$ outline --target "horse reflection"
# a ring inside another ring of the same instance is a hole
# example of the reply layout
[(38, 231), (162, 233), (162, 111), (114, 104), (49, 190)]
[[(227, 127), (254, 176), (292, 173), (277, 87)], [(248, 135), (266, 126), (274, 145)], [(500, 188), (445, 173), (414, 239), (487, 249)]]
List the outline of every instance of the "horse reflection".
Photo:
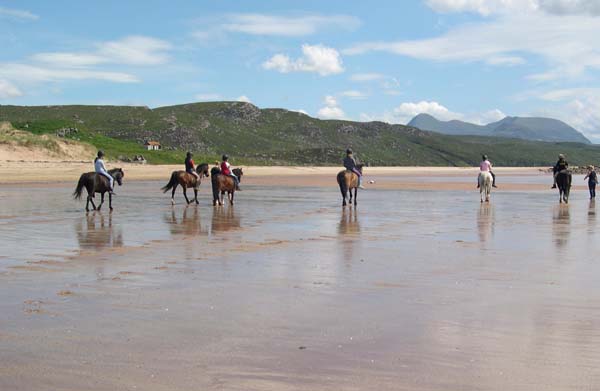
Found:
[(493, 236), (494, 232), (494, 212), (493, 205), (486, 203), (480, 204), (477, 220), (477, 224), (479, 239), (482, 243), (486, 242)]
[(358, 211), (352, 206), (349, 208), (344, 208), (342, 211), (340, 221), (338, 225), (338, 236), (342, 249), (342, 253), (347, 266), (350, 266), (357, 250), (361, 244), (360, 237), (361, 230), (358, 215)]
[(570, 232), (570, 213), (568, 204), (564, 204), (558, 206), (554, 208), (553, 223), (553, 235), (555, 244), (558, 249), (562, 248), (568, 243)]
[(113, 226), (112, 219), (112, 214), (108, 214), (108, 218), (100, 212), (93, 212), (86, 214), (85, 219), (78, 219), (75, 228), (78, 242), (81, 249), (91, 249), (98, 250), (103, 248), (118, 247), (123, 247), (123, 236), (121, 226)]
[(591, 199), (589, 204), (587, 213), (588, 219), (588, 233), (591, 234), (595, 233), (596, 219), (596, 217), (595, 200)]
[(180, 219), (177, 216), (175, 208), (172, 208), (170, 215), (165, 213), (165, 222), (168, 224), (171, 235), (176, 236), (184, 235), (185, 236), (194, 236), (202, 234), (206, 235), (208, 233), (202, 230), (200, 215), (198, 209), (199, 208), (184, 206)]
[(220, 207), (213, 208), (211, 223), (211, 233), (224, 232), (239, 229), (241, 226), (240, 216), (236, 216), (234, 207), (224, 208)]

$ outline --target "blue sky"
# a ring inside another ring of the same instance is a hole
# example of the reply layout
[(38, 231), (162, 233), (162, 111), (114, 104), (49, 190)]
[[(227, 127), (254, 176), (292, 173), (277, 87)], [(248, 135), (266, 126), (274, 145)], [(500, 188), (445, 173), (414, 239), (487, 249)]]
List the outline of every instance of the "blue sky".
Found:
[(506, 115), (542, 115), (561, 119), (585, 133), (594, 142), (600, 142), (600, 39), (600, 2), (593, 0), (435, 0), (354, 2), (344, 1), (114, 1), (92, 2), (70, 1), (0, 1), (0, 104), (40, 105), (57, 104), (117, 104), (158, 106), (210, 100), (248, 100), (260, 107), (279, 107), (307, 112), (310, 116), (405, 123), (421, 111), (445, 120), (456, 119), (485, 123), (500, 119)]

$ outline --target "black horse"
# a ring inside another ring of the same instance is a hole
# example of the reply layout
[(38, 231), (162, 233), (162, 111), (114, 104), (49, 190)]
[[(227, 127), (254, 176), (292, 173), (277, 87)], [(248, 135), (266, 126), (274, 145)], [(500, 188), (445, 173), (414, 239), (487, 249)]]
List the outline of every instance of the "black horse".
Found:
[[(108, 178), (101, 174), (97, 174), (96, 172), (89, 172), (81, 175), (73, 195), (75, 199), (80, 199), (84, 186), (86, 189), (88, 194), (86, 204), (86, 211), (89, 211), (89, 203), (91, 203), (94, 210), (100, 210), (104, 201), (104, 194), (109, 191), (109, 209), (113, 211), (112, 202), (112, 195), (110, 192), (110, 186)], [(113, 177), (116, 183), (120, 186), (122, 185), (122, 180), (124, 176), (124, 171), (120, 168), (116, 168), (108, 171), (109, 175)], [(97, 208), (93, 200), (95, 193), (101, 193), (101, 202)]]
[(563, 201), (568, 204), (569, 200), (570, 191), (572, 180), (572, 173), (568, 170), (563, 170), (557, 173), (556, 180), (557, 186), (559, 190), (559, 202), (562, 203)]

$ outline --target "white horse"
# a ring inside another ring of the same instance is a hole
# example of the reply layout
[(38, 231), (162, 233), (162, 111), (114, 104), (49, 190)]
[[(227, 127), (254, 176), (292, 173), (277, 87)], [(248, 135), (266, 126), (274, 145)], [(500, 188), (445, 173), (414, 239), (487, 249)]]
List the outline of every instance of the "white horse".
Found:
[(485, 198), (485, 202), (489, 202), (491, 193), (493, 180), (492, 176), (489, 171), (479, 172), (478, 181), (480, 192), (480, 200), (483, 204)]

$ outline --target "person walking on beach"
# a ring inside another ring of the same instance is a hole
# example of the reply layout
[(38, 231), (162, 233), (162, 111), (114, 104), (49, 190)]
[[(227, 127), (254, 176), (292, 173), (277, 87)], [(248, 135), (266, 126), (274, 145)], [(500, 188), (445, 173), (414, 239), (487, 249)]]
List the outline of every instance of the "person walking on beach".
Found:
[[(488, 172), (491, 174), (493, 183), (492, 182), (492, 187), (497, 188), (496, 183), (496, 177), (494, 173), (492, 171), (492, 165), (488, 158), (486, 154), (482, 155), (482, 161), (480, 164), (480, 172)], [(478, 182), (477, 188), (481, 187), (480, 186)]]
[(353, 152), (351, 149), (347, 149), (346, 152), (346, 156), (343, 160), (343, 164), (346, 169), (355, 173), (358, 177), (358, 188), (363, 189), (365, 189), (362, 184), (362, 173), (356, 168), (357, 164), (355, 159), (353, 156)]
[(552, 189), (555, 189), (557, 186), (556, 182), (557, 174), (561, 172), (562, 171), (567, 170), (569, 166), (568, 162), (566, 160), (565, 155), (561, 154), (559, 154), (557, 162), (553, 168), (553, 180), (554, 180), (553, 184)]
[(234, 174), (230, 164), (228, 161), (228, 156), (229, 155), (225, 154), (222, 157), (222, 161), (220, 165), (221, 173), (221, 174), (232, 177), (233, 178), (235, 182), (236, 190), (239, 191), (241, 190), (239, 186), (239, 180), (235, 174)]
[(114, 190), (114, 178), (110, 175), (106, 169), (103, 159), (105, 153), (101, 150), (99, 150), (97, 154), (97, 156), (94, 161), (95, 172), (106, 177), (109, 180), (110, 194), (115, 195)]
[(595, 191), (598, 181), (594, 166), (590, 165), (589, 167), (588, 165), (588, 173), (585, 177), (584, 180), (588, 179), (588, 186), (590, 194), (590, 200), (591, 200), (595, 199), (595, 195), (596, 195)]
[(195, 168), (195, 164), (192, 158), (192, 156), (193, 156), (191, 152), (187, 152), (184, 164), (185, 164), (185, 171), (190, 174), (194, 176), (196, 179), (196, 181), (199, 181), (200, 177), (198, 173), (196, 172)]

